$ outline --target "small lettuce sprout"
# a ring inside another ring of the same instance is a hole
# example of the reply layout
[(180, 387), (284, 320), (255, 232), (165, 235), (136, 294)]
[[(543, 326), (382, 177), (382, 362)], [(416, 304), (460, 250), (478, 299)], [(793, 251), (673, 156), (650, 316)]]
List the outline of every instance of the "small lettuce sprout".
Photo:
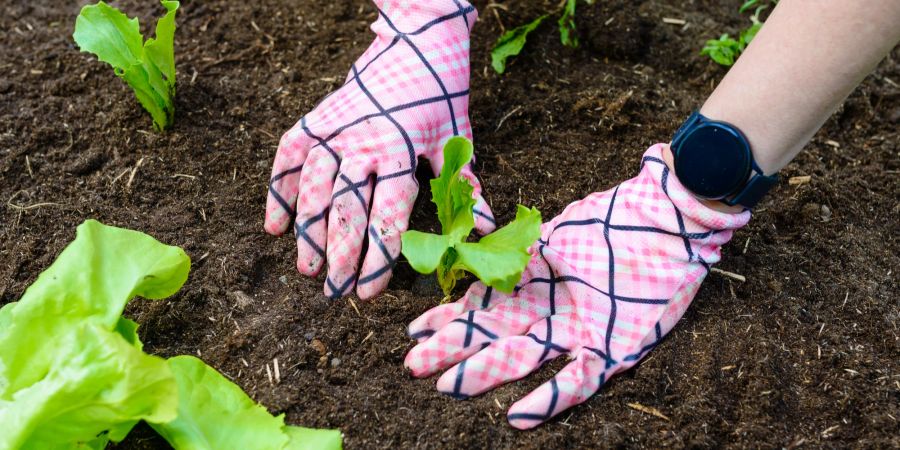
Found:
[(174, 52), (175, 15), (180, 3), (176, 1), (163, 0), (162, 4), (167, 10), (166, 15), (157, 21), (156, 37), (144, 41), (137, 18), (131, 19), (117, 9), (101, 1), (97, 4), (84, 6), (77, 18), (73, 37), (81, 50), (96, 55), (98, 59), (112, 66), (117, 76), (123, 79), (134, 91), (139, 102), (151, 115), (156, 129), (161, 131), (171, 127), (175, 111), (174, 102), (176, 78)]
[[(552, 15), (548, 13), (541, 16), (529, 23), (512, 29), (504, 33), (495, 44), (492, 50), (492, 66), (497, 73), (501, 74), (505, 72), (507, 59), (519, 54), (526, 43), (528, 35), (538, 27), (545, 20)], [(580, 45), (576, 31), (575, 16), (577, 0), (566, 0), (561, 10), (557, 12), (560, 16), (558, 20), (558, 26), (562, 44), (575, 49)], [(584, 0), (588, 4), (593, 4), (595, 0)]]
[(508, 31), (501, 36), (495, 45), (491, 52), (492, 62), (492, 66), (497, 73), (502, 74), (505, 72), (507, 59), (520, 53), (526, 43), (528, 35), (538, 27), (549, 15), (542, 15), (530, 23), (517, 27)]
[(717, 39), (708, 40), (705, 45), (700, 54), (709, 56), (712, 60), (721, 65), (730, 67), (735, 63), (738, 57), (750, 43), (761, 28), (763, 24), (759, 19), (760, 13), (769, 6), (766, 4), (759, 4), (762, 0), (748, 0), (740, 7), (740, 13), (756, 6), (756, 10), (750, 18), (752, 24), (747, 28), (742, 30), (737, 39), (732, 38), (729, 34), (725, 33)]
[[(577, 0), (567, 0), (563, 9), (562, 15), (559, 17), (558, 23), (561, 41), (563, 45), (573, 48), (577, 48), (579, 45), (579, 40), (576, 32), (575, 15)], [(585, 0), (585, 3), (592, 5), (595, 0)]]
[(519, 205), (515, 220), (509, 224), (475, 242), (467, 242), (467, 238), (474, 227), (474, 212), (473, 186), (460, 175), (462, 168), (472, 160), (473, 148), (470, 140), (460, 137), (453, 137), (444, 146), (444, 163), (440, 176), (431, 180), (432, 200), (437, 206), (442, 231), (440, 235), (415, 231), (407, 231), (401, 235), (402, 253), (417, 272), (428, 274), (436, 271), (439, 284), (448, 298), (456, 283), (467, 272), (473, 273), (485, 284), (504, 292), (512, 292), (531, 256), (527, 249), (540, 237), (541, 213), (537, 210)]

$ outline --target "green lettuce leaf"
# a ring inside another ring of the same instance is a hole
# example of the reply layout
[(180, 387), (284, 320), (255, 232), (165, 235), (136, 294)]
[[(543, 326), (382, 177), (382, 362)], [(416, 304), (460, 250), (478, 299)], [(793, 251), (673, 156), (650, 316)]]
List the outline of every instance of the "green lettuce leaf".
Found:
[(176, 28), (176, 12), (180, 5), (179, 1), (165, 0), (160, 1), (167, 11), (166, 15), (157, 21), (155, 33), (155, 38), (148, 39), (144, 46), (144, 51), (149, 61), (165, 76), (168, 83), (174, 86), (176, 77), (174, 53), (174, 36)]
[(139, 63), (143, 50), (143, 38), (137, 18), (131, 19), (117, 9), (101, 1), (95, 5), (87, 5), (83, 7), (80, 14), (77, 18), (73, 37), (82, 50), (93, 53), (101, 61), (108, 63), (118, 71), (123, 71), (135, 64)]
[(187, 278), (190, 260), (181, 249), (164, 245), (142, 233), (111, 227), (90, 220), (78, 227), (77, 237), (26, 291), (19, 301), (4, 306), (0, 312), (0, 448), (76, 448), (98, 439), (121, 440), (139, 419), (165, 420), (174, 419), (176, 404), (176, 382), (163, 359), (143, 354), (136, 333), (136, 323), (120, 317), (125, 305), (135, 295), (157, 300), (177, 292)]
[(284, 450), (326, 450), (335, 449), (340, 450), (342, 447), (342, 436), (340, 430), (315, 429), (293, 426), (285, 426), (284, 431), (288, 436), (290, 440)]
[(516, 217), (511, 223), (486, 236), (476, 243), (460, 243), (454, 246), (458, 255), (454, 265), (467, 270), (475, 275), (487, 285), (507, 293), (512, 292), (531, 256), (528, 252), (528, 248), (540, 237), (541, 213), (536, 209), (518, 205)]
[(436, 271), (438, 283), (445, 295), (445, 299), (449, 298), (450, 293), (453, 291), (457, 281), (465, 276), (465, 268), (456, 264), (458, 258), (458, 254), (455, 247), (462, 242), (455, 243), (443, 254)]
[(130, 344), (139, 350), (143, 350), (143, 344), (140, 340), (137, 331), (139, 324), (127, 318), (121, 317), (116, 325), (115, 330), (118, 333)]
[(528, 35), (538, 27), (544, 20), (548, 18), (548, 15), (543, 15), (529, 23), (509, 30), (501, 36), (495, 44), (491, 52), (492, 62), (492, 66), (497, 73), (502, 74), (505, 72), (506, 68), (507, 59), (520, 53), (526, 43)]
[(743, 49), (741, 42), (732, 38), (726, 33), (722, 35), (719, 39), (712, 39), (707, 41), (700, 54), (709, 56), (712, 60), (721, 65), (725, 66), (729, 66), (733, 65), (737, 57)]
[(472, 158), (474, 150), (471, 141), (462, 137), (453, 137), (447, 141), (443, 150), (444, 162), (441, 172), (438, 178), (431, 180), (432, 200), (437, 206), (439, 220), (442, 226), (442, 233), (454, 240), (466, 239), (474, 227), (474, 216), (472, 212), (476, 202), (473, 196), (474, 189), (468, 181), (460, 176), (461, 171)]
[(762, 27), (763, 23), (756, 20), (754, 15), (754, 21), (752, 25), (746, 29), (741, 32), (740, 37), (741, 46), (742, 50), (748, 46)]
[(174, 118), (174, 102), (176, 77), (174, 55), (175, 16), (180, 2), (163, 0), (162, 4), (167, 10), (166, 15), (157, 22), (155, 39), (149, 39), (144, 43), (137, 18), (130, 19), (119, 10), (101, 1), (97, 4), (84, 6), (76, 21), (73, 37), (82, 51), (93, 53), (98, 59), (111, 65), (117, 75), (132, 88), (139, 102), (151, 115), (156, 129), (163, 130), (171, 126)]
[(13, 398), (0, 400), (0, 448), (16, 449), (77, 448), (77, 443), (87, 443), (103, 433), (115, 428), (115, 433), (109, 432), (108, 439), (120, 441), (140, 419), (169, 421), (176, 417), (177, 393), (173, 375), (162, 358), (145, 354), (123, 339), (117, 334), (95, 324), (88, 323), (72, 330), (62, 342), (57, 342), (59, 361), (51, 367), (42, 380), (16, 392)]
[(403, 252), (412, 267), (418, 272), (427, 274), (435, 271), (440, 263), (443, 255), (452, 246), (453, 242), (449, 236), (443, 235), (438, 235), (411, 230), (401, 234), (401, 249), (415, 249), (415, 251)]
[(190, 356), (178, 356), (168, 360), (178, 386), (178, 417), (174, 420), (162, 423), (151, 423), (152, 427), (175, 448), (181, 450), (215, 450), (229, 448), (248, 450), (265, 450), (315, 448), (324, 450), (341, 449), (341, 435), (339, 430), (314, 430), (286, 427), (283, 415), (273, 416), (263, 407), (257, 404), (235, 384), (197, 358)]

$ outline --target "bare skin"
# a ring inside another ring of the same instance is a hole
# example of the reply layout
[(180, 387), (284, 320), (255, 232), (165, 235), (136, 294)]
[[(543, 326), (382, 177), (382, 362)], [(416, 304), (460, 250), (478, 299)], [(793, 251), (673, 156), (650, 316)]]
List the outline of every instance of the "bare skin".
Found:
[[(707, 117), (736, 125), (749, 140), (756, 162), (766, 174), (775, 173), (792, 160), (853, 90), (878, 64), (900, 40), (900, 0), (781, 0), (754, 39), (703, 105), (700, 112)], [(710, 207), (723, 211), (740, 211), (740, 207), (730, 207), (720, 202), (709, 202)], [(671, 151), (666, 150), (664, 156), (670, 168), (674, 167)]]

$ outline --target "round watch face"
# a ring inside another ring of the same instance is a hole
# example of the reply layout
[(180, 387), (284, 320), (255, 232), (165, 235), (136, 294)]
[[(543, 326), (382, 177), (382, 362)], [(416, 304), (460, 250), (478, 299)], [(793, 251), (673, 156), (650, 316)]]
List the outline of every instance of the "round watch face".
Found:
[(721, 199), (733, 194), (748, 180), (751, 170), (751, 157), (749, 148), (737, 131), (717, 123), (709, 123), (701, 125), (689, 133), (682, 141), (675, 156), (675, 169), (680, 182), (698, 196), (710, 199)]

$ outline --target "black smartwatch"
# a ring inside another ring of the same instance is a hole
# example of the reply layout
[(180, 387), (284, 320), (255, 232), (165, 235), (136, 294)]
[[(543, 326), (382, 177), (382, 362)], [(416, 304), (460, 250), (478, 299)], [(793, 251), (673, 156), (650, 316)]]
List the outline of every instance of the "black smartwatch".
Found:
[(749, 143), (739, 129), (728, 123), (707, 119), (696, 110), (674, 135), (671, 145), (677, 177), (683, 185), (700, 198), (720, 201), (731, 206), (738, 205), (752, 209), (778, 181), (777, 175), (766, 176), (754, 160)]

